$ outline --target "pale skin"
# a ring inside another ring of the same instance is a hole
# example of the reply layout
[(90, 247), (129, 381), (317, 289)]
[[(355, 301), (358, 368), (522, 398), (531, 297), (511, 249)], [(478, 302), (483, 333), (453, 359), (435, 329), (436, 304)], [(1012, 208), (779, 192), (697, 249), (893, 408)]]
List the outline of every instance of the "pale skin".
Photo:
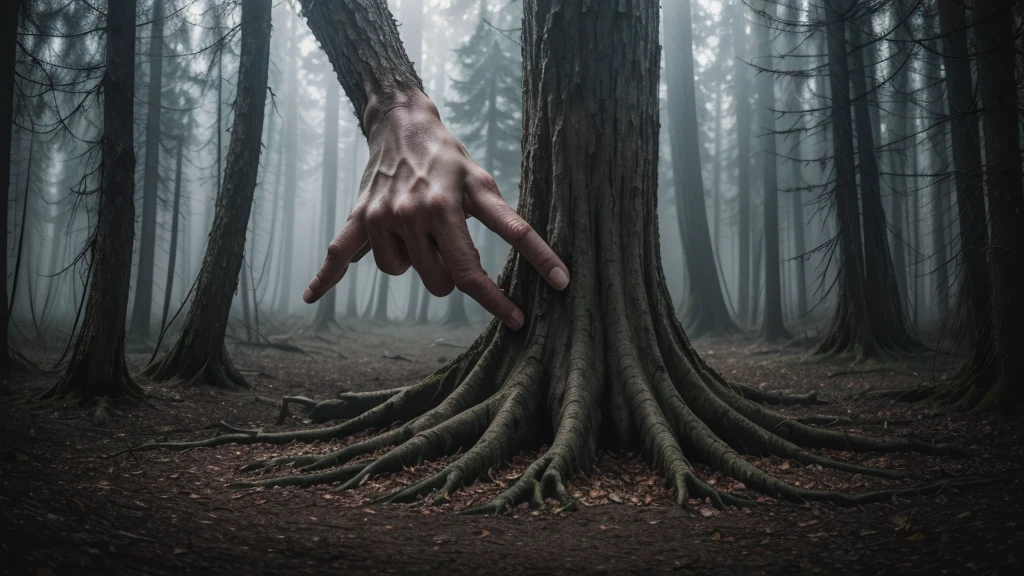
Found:
[[(411, 267), (418, 273), (425, 287), (436, 296), (446, 296), (456, 288), (467, 294), (514, 331), (524, 326), (524, 313), (496, 285), (482, 267), (465, 220), (473, 216), (505, 240), (534, 266), (555, 290), (564, 290), (569, 282), (569, 269), (529, 224), (504, 201), (492, 176), (479, 166), (442, 123), (436, 106), (418, 89), (402, 95), (370, 95), (363, 116), (370, 154), (360, 186), (360, 196), (342, 229), (328, 247), (325, 261), (302, 297), (308, 303), (314, 303), (343, 278), (350, 265), (371, 249), (378, 269), (390, 275), (401, 275)], [(380, 102), (400, 103), (382, 109)]]

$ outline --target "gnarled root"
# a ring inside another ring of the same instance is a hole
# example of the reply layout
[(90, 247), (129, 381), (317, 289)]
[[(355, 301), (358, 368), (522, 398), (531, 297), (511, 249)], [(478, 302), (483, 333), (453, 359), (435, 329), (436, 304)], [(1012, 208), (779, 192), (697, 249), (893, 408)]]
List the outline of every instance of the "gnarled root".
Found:
[(227, 391), (249, 390), (251, 387), (243, 375), (236, 369), (223, 345), (217, 350), (197, 356), (193, 351), (189, 351), (186, 345), (180, 339), (163, 359), (148, 366), (142, 374), (156, 381), (168, 381), (176, 385), (207, 385)]
[[(904, 494), (927, 493), (952, 486), (968, 486), (997, 480), (967, 478), (906, 484), (909, 472), (862, 465), (822, 455), (816, 449), (957, 455), (964, 452), (953, 446), (902, 438), (877, 438), (814, 426), (811, 422), (837, 424), (823, 417), (801, 421), (766, 408), (763, 404), (814, 401), (814, 396), (775, 395), (728, 383), (696, 355), (671, 312), (665, 293), (629, 286), (611, 283), (602, 291), (604, 321), (595, 321), (587, 299), (578, 297), (561, 307), (551, 307), (542, 293), (528, 333), (511, 333), (496, 321), (467, 352), (424, 380), (409, 387), (365, 394), (350, 394), (328, 403), (292, 398), (285, 400), (311, 406), (318, 415), (312, 419), (349, 418), (330, 427), (281, 432), (239, 430), (202, 441), (146, 444), (139, 449), (185, 449), (236, 444), (332, 441), (372, 431), (378, 432), (323, 455), (282, 456), (247, 466), (242, 472), (264, 474), (236, 484), (244, 487), (335, 485), (338, 490), (350, 489), (375, 476), (397, 472), (430, 460), (458, 455), (444, 468), (382, 499), (402, 503), (427, 497), (438, 504), (527, 448), (550, 444), (501, 495), (471, 512), (497, 514), (524, 503), (540, 507), (550, 498), (566, 508), (574, 505), (568, 483), (595, 460), (601, 439), (610, 439), (617, 445), (638, 446), (644, 459), (663, 476), (681, 505), (696, 497), (718, 506), (740, 505), (746, 500), (703, 482), (692, 464), (699, 463), (743, 483), (749, 489), (792, 501), (823, 501), (850, 506)], [(899, 481), (890, 489), (861, 495), (815, 491), (790, 484), (745, 460), (740, 454), (781, 457), (799, 463)], [(276, 469), (292, 468), (286, 475), (274, 475)]]

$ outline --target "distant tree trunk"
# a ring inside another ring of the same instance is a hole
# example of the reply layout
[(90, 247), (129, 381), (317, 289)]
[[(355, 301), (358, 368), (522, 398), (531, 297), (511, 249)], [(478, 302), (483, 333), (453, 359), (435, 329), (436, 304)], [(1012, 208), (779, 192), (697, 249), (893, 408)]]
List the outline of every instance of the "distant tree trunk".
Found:
[[(947, 133), (946, 111), (944, 107), (945, 101), (941, 79), (943, 72), (940, 60), (941, 55), (928, 50), (925, 54), (925, 74), (931, 84), (926, 92), (929, 105), (930, 127), (928, 131), (928, 138), (930, 142), (930, 171), (935, 175), (931, 188), (931, 233), (933, 241), (933, 247), (930, 271), (935, 282), (935, 296), (939, 318), (941, 322), (949, 317), (950, 308), (949, 271), (949, 239), (947, 235), (949, 195), (949, 179), (939, 175), (949, 172), (950, 164), (948, 159), (949, 139)], [(925, 33), (929, 36), (934, 36), (938, 33), (933, 13), (925, 16)]]
[[(807, 288), (804, 254), (808, 251), (805, 236), (806, 219), (804, 213), (804, 196), (802, 190), (804, 182), (800, 160), (803, 156), (804, 135), (799, 131), (803, 128), (802, 97), (804, 90), (804, 80), (796, 75), (789, 75), (784, 81), (789, 85), (784, 89), (787, 95), (785, 107), (789, 119), (785, 127), (792, 132), (795, 143), (789, 147), (789, 152), (795, 159), (789, 162), (790, 174), (790, 194), (793, 229), (794, 280), (796, 301), (796, 319), (803, 319), (808, 313)], [(792, 43), (788, 48), (790, 54), (797, 59), (797, 64), (788, 69), (799, 70), (804, 66), (799, 57), (803, 55), (801, 48), (802, 39), (793, 33)], [(799, 3), (794, 0), (789, 0), (785, 5), (786, 18), (793, 22), (799, 21), (800, 17)]]
[(261, 148), (269, 64), (272, 0), (242, 0), (242, 29), (241, 52), (232, 129), (222, 191), (217, 200), (213, 227), (192, 302), (177, 341), (165, 357), (148, 368), (146, 374), (160, 381), (173, 380), (193, 384), (206, 384), (227, 389), (249, 388), (248, 383), (234, 367), (227, 354), (224, 341), (232, 301), (243, 261), (247, 227), (257, 181)]
[[(758, 77), (759, 128), (765, 132), (760, 137), (763, 164), (764, 244), (765, 287), (764, 297), (765, 307), (761, 333), (762, 340), (772, 341), (791, 337), (784, 326), (782, 303), (781, 268), (778, 196), (778, 177), (775, 116), (776, 103), (774, 81), (775, 73), (762, 72)], [(765, 18), (755, 24), (760, 68), (774, 69), (773, 49), (769, 29), (771, 21)], [(762, 2), (760, 6), (769, 19), (773, 7), (767, 2)]]
[(388, 310), (390, 283), (390, 277), (388, 274), (380, 273), (377, 280), (376, 294), (372, 316), (373, 320), (380, 323), (385, 323), (389, 321)]
[[(4, 3), (0, 16), (4, 32), (3, 54), (0, 58), (0, 160), (0, 183), (4, 188), (3, 198), (0, 202), (0, 222), (4, 223), (5, 229), (8, 218), (8, 205), (10, 194), (10, 164), (13, 126), (15, 69), (17, 56), (17, 33), (21, 0), (15, 0)], [(6, 376), (14, 367), (9, 350), (8, 331), (9, 320), (7, 282), (7, 251), (8, 243), (6, 231), (0, 237), (0, 276), (3, 280), (0, 290), (0, 377)]]
[(762, 225), (753, 235), (751, 282), (751, 299), (749, 324), (756, 326), (760, 318), (760, 305), (763, 292), (761, 284), (761, 277), (764, 261), (763, 257), (764, 253), (764, 228)]
[(135, 160), (133, 132), (136, 24), (136, 0), (107, 0), (105, 67), (102, 82), (103, 104), (103, 133), (100, 146), (101, 158), (99, 201), (95, 230), (91, 243), (91, 267), (84, 319), (76, 340), (74, 350), (62, 378), (44, 394), (43, 398), (73, 397), (83, 401), (104, 397), (141, 397), (143, 393), (130, 377), (125, 362), (126, 313), (129, 295), (134, 229), (134, 182)]
[[(5, 313), (11, 318), (13, 312), (13, 306), (17, 301), (18, 289), (20, 281), (20, 275), (23, 265), (23, 258), (26, 244), (27, 218), (29, 210), (31, 188), (33, 177), (35, 142), (35, 132), (33, 128), (28, 134), (28, 152), (26, 164), (26, 173), (23, 199), (21, 209), (20, 222), (17, 227), (18, 238), (14, 269), (12, 274), (10, 300)], [(6, 276), (3, 281), (6, 283)], [(6, 259), (7, 255), (2, 255)]]
[(416, 324), (421, 325), (427, 324), (429, 320), (429, 315), (428, 317), (429, 310), (430, 298), (431, 294), (425, 289), (421, 291), (421, 295)]
[[(340, 86), (335, 77), (329, 73), (326, 77), (326, 97), (322, 183), (321, 218), (320, 226), (322, 246), (326, 247), (332, 240), (335, 234), (337, 206), (338, 172)], [(337, 325), (336, 314), (336, 290), (331, 290), (318, 301), (314, 325), (315, 330), (326, 330)]]
[(742, 59), (746, 54), (747, 48), (744, 13), (746, 5), (743, 1), (737, 0), (733, 14), (732, 33), (734, 76), (734, 98), (736, 103), (738, 215), (738, 305), (737, 314), (741, 323), (746, 321), (749, 317), (751, 294), (750, 274), (751, 270), (751, 203), (750, 190), (751, 124), (752, 120), (749, 99), (750, 90), (747, 66)]
[[(360, 182), (358, 159), (359, 142), (362, 137), (361, 131), (353, 130), (352, 135), (351, 162), (350, 168), (351, 180), (350, 194), (351, 198), (351, 202), (349, 209), (354, 206), (360, 192), (359, 188)], [(358, 289), (359, 266), (350, 266), (346, 281), (348, 288), (346, 311), (346, 317), (355, 319), (359, 317)]]
[(447, 298), (448, 308), (442, 325), (448, 327), (457, 327), (468, 326), (469, 322), (468, 316), (466, 311), (464, 294), (460, 290), (456, 290)]
[[(852, 89), (857, 98), (854, 103), (856, 126), (857, 158), (859, 167), (864, 236), (864, 267), (867, 309), (874, 339), (883, 349), (909, 351), (917, 345), (916, 341), (909, 335), (891, 257), (888, 239), (886, 218), (881, 198), (880, 172), (875, 154), (875, 123), (870, 111), (873, 99), (867, 76), (870, 69), (865, 61), (865, 49), (858, 49), (853, 51)], [(848, 27), (851, 33), (850, 43), (856, 47), (864, 45), (859, 23), (851, 23)]]
[(726, 334), (736, 331), (723, 296), (709, 230), (702, 177), (694, 81), (691, 10), (690, 0), (680, 0), (664, 4), (666, 56), (666, 78), (668, 89), (668, 117), (677, 217), (685, 259), (689, 288), (683, 295), (683, 323), (692, 338), (707, 334)]
[(722, 157), (723, 151), (722, 140), (723, 136), (722, 129), (722, 118), (723, 114), (722, 99), (722, 94), (724, 90), (720, 88), (716, 91), (715, 104), (714, 143), (713, 175), (712, 192), (713, 206), (712, 210), (713, 214), (712, 220), (713, 228), (713, 244), (714, 252), (717, 258), (717, 263), (720, 263), (721, 254), (720, 250), (721, 236), (721, 203)]
[(838, 230), (838, 261), (837, 302), (829, 331), (816, 349), (816, 353), (829, 355), (851, 352), (858, 357), (871, 357), (876, 353), (877, 347), (871, 332), (866, 301), (863, 272), (864, 268), (854, 153), (854, 140), (850, 101), (850, 72), (847, 59), (846, 24), (844, 16), (851, 6), (851, 0), (825, 0), (824, 18), (827, 40), (828, 68), (831, 97), (831, 122), (833, 133), (835, 180), (833, 196)]
[[(261, 269), (262, 287), (262, 293), (258, 299), (256, 293), (257, 288), (254, 283), (253, 288), (254, 292), (253, 299), (257, 306), (270, 293), (271, 279), (266, 277), (274, 264), (273, 255), (276, 244), (275, 237), (280, 216), (282, 173), (284, 151), (282, 138), (279, 133), (278, 114), (272, 112), (269, 117), (269, 128), (268, 132), (270, 136), (267, 148), (268, 156), (276, 149), (276, 159), (272, 171), (274, 175), (272, 194), (270, 204), (270, 226), (263, 263)], [(255, 248), (251, 252), (255, 256)], [(275, 294), (271, 294), (272, 301)], [(255, 240), (252, 245), (255, 247)]]
[(179, 135), (176, 142), (176, 161), (174, 195), (172, 210), (172, 217), (170, 233), (170, 243), (168, 251), (168, 263), (160, 325), (161, 332), (165, 329), (169, 313), (173, 290), (177, 251), (182, 180), (184, 137)]
[(292, 262), (295, 231), (297, 185), (297, 158), (299, 114), (298, 109), (299, 62), (297, 55), (299, 48), (296, 41), (298, 35), (292, 30), (289, 46), (289, 60), (288, 103), (283, 124), (284, 153), (284, 182), (283, 208), (280, 251), (280, 266), (278, 272), (278, 298), (275, 308), (278, 313), (287, 313), (294, 283)]
[(893, 66), (897, 67), (893, 80), (894, 90), (892, 108), (892, 115), (887, 121), (887, 127), (890, 133), (889, 146), (892, 156), (893, 175), (892, 212), (890, 220), (892, 224), (891, 245), (897, 284), (901, 303), (908, 303), (907, 264), (904, 244), (907, 240), (903, 228), (905, 196), (908, 191), (908, 179), (902, 174), (906, 172), (907, 149), (912, 138), (909, 128), (908, 105), (910, 98), (913, 49), (909, 18), (910, 0), (895, 0), (894, 5), (894, 15), (897, 26), (894, 35), (896, 41), (892, 47), (895, 52)]
[(992, 282), (991, 313), (994, 340), (993, 357), (996, 377), (978, 407), (984, 409), (1011, 411), (1019, 407), (1022, 399), (1021, 387), (1024, 380), (1024, 357), (1019, 350), (1024, 317), (1024, 269), (1021, 265), (1024, 249), (1024, 181), (1021, 168), (1021, 150), (1015, 77), (1014, 18), (1011, 10), (1015, 2), (1008, 0), (977, 0), (974, 5), (974, 22), (976, 33), (979, 87), (983, 108), (983, 116), (987, 193), (991, 234), (990, 266)]
[(162, 86), (164, 18), (164, 0), (154, 0), (150, 28), (149, 57), (149, 78), (144, 162), (141, 231), (135, 295), (129, 334), (134, 340), (147, 341), (150, 336), (153, 297), (158, 198), (161, 136)]

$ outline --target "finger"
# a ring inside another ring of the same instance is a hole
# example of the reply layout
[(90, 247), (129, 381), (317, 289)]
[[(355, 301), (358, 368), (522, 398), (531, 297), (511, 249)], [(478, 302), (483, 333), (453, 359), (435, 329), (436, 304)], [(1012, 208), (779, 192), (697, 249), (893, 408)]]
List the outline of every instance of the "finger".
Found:
[(362, 248), (358, 250), (356, 254), (351, 258), (351, 263), (356, 263), (360, 261), (366, 254), (370, 252), (371, 248), (370, 243), (365, 243)]
[[(538, 270), (551, 286), (557, 290), (563, 290), (569, 283), (569, 273), (565, 264), (527, 222), (520, 217), (505, 201), (497, 191), (496, 186), (492, 191), (489, 185), (482, 190), (478, 188), (470, 194), (469, 212), (502, 238), (521, 254)], [(488, 176), (488, 180), (493, 184), (493, 180)]]
[(384, 273), (395, 276), (405, 273), (410, 266), (410, 261), (404, 241), (394, 232), (385, 228), (375, 227), (369, 227), (368, 232), (369, 240), (377, 267)]
[(327, 291), (339, 282), (347, 270), (352, 257), (368, 240), (366, 230), (360, 218), (351, 217), (341, 231), (329, 245), (326, 258), (321, 268), (310, 282), (308, 287), (303, 296), (304, 302), (313, 303), (320, 299)]
[(435, 296), (440, 297), (446, 296), (453, 291), (455, 284), (437, 249), (435, 239), (425, 235), (418, 235), (411, 238), (407, 237), (406, 244), (412, 265), (419, 275), (426, 289)]
[(475, 300), (496, 317), (500, 319), (512, 330), (519, 330), (524, 325), (524, 317), (522, 311), (502, 293), (481, 267), (478, 253), (475, 248), (464, 219), (453, 214), (451, 219), (434, 230), (434, 235), (437, 240), (439, 252), (457, 288)]

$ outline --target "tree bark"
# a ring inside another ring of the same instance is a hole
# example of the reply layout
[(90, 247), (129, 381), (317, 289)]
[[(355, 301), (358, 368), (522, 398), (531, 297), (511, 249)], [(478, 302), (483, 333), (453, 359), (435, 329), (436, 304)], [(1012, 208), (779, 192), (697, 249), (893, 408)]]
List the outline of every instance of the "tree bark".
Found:
[(153, 297), (158, 198), (161, 136), (162, 88), (164, 18), (164, 0), (154, 0), (150, 30), (149, 57), (149, 77), (143, 182), (143, 204), (135, 296), (129, 333), (132, 338), (144, 341), (149, 340)]
[(976, 0), (974, 8), (974, 20), (978, 53), (977, 67), (982, 104), (986, 166), (986, 190), (988, 201), (992, 248), (989, 252), (992, 283), (991, 303), (996, 379), (978, 406), (983, 409), (1011, 411), (1020, 406), (1022, 395), (1020, 390), (1024, 379), (1024, 355), (1019, 354), (1020, 332), (1024, 322), (1024, 272), (1020, 263), (1024, 250), (1024, 179), (1021, 167), (1021, 150), (1015, 77), (1014, 17), (1011, 10), (1015, 2), (1008, 0)]
[(911, 76), (914, 52), (911, 42), (912, 38), (910, 16), (909, 11), (912, 7), (910, 0), (895, 0), (893, 4), (896, 27), (894, 34), (895, 41), (892, 49), (895, 53), (893, 65), (897, 67), (893, 79), (894, 97), (892, 117), (886, 122), (890, 132), (889, 145), (893, 168), (892, 219), (892, 254), (900, 300), (904, 304), (908, 302), (907, 271), (906, 253), (904, 244), (907, 240), (903, 228), (905, 196), (908, 191), (908, 180), (902, 173), (906, 172), (907, 160), (907, 150), (913, 137), (909, 129), (908, 104), (911, 97)]
[(297, 184), (297, 158), (299, 114), (298, 109), (299, 61), (297, 55), (299, 49), (296, 42), (297, 34), (292, 32), (289, 50), (289, 59), (288, 104), (283, 125), (284, 165), (284, 188), (280, 254), (280, 266), (278, 270), (278, 284), (276, 311), (281, 314), (287, 314), (293, 290), (294, 283), (292, 262), (295, 231)]
[(256, 187), (261, 147), (268, 77), (272, 0), (243, 0), (241, 53), (233, 121), (222, 191), (218, 197), (212, 230), (191, 306), (177, 341), (165, 357), (148, 368), (146, 374), (159, 381), (173, 380), (191, 384), (206, 384), (227, 389), (249, 388), (248, 383), (233, 366), (225, 349), (224, 339), (233, 298), (244, 256), (247, 226)]
[[(6, 159), (0, 162), (0, 184), (6, 189), (0, 207), (0, 221), (6, 226), (8, 219), (8, 206), (10, 194), (10, 162), (12, 142), (15, 80), (15, 68), (17, 56), (17, 33), (21, 0), (14, 0), (5, 3), (1, 13), (4, 33), (3, 47), (4, 52), (0, 58), (0, 158)], [(9, 317), (8, 313), (7, 270), (7, 237), (6, 229), (4, 234), (0, 234), (0, 252), (3, 256), (0, 265), (0, 278), (4, 279), (0, 288), (0, 377), (6, 376), (13, 367), (9, 348), (8, 333)]]
[(140, 397), (144, 394), (129, 376), (125, 362), (126, 311), (128, 302), (134, 229), (134, 181), (135, 161), (133, 128), (136, 30), (135, 24), (136, 0), (107, 0), (105, 67), (102, 81), (103, 103), (103, 133), (100, 145), (101, 157), (99, 204), (94, 234), (91, 240), (91, 270), (84, 319), (76, 340), (74, 350), (62, 378), (44, 394), (43, 398), (73, 397), (83, 401), (104, 397)]
[(667, 107), (678, 224), (685, 258), (689, 286), (683, 297), (683, 323), (691, 337), (712, 334), (720, 335), (735, 332), (736, 328), (730, 316), (723, 296), (709, 230), (702, 177), (694, 81), (691, 9), (690, 0), (680, 0), (664, 4), (666, 69), (668, 92)]

